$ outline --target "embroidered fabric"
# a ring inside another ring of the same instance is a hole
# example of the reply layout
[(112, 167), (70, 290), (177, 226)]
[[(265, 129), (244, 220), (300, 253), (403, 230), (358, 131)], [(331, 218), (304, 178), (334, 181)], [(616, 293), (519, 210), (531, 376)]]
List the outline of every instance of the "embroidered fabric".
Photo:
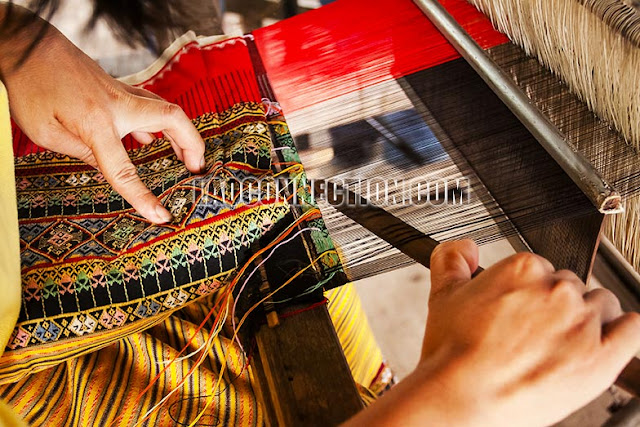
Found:
[[(322, 299), (322, 288), (308, 288), (322, 282), (327, 289), (345, 283), (340, 260), (306, 185), (305, 175), (286, 123), (271, 92), (251, 36), (218, 41), (182, 38), (162, 65), (152, 66), (153, 73), (138, 84), (183, 107), (206, 142), (207, 173), (193, 176), (176, 157), (167, 139), (159, 138), (149, 146), (139, 146), (131, 137), (123, 141), (142, 180), (174, 215), (172, 224), (153, 225), (140, 216), (106, 183), (101, 173), (77, 160), (37, 148), (18, 128), (14, 128), (14, 145), (22, 266), (22, 312), (0, 363), (0, 382), (15, 381), (27, 374), (92, 351), (158, 323), (185, 304), (213, 293), (259, 263), (253, 255), (260, 249), (269, 248), (293, 232), (306, 229), (264, 264), (238, 306), (247, 307), (262, 283), (274, 285), (274, 289), (304, 269), (303, 273), (273, 298), (287, 301), (301, 293), (306, 300)], [(276, 182), (285, 178), (289, 185), (277, 187)]]

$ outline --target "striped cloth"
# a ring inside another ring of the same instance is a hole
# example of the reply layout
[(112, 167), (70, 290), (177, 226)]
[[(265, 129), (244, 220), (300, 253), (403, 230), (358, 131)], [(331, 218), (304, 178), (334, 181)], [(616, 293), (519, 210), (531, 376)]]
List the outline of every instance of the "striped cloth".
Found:
[[(182, 361), (170, 364), (168, 368), (148, 390), (143, 392), (165, 365), (193, 338), (187, 353), (197, 350), (207, 339), (212, 320), (200, 332), (196, 332), (218, 295), (213, 295), (189, 305), (172, 315), (163, 322), (143, 332), (133, 334), (101, 350), (67, 361), (49, 369), (31, 375), (16, 383), (0, 386), (0, 397), (4, 400), (31, 425), (80, 426), (141, 425), (189, 425), (211, 400), (204, 416), (199, 419), (198, 425), (225, 425), (256, 426), (264, 424), (263, 412), (253, 392), (251, 370), (244, 355), (237, 345), (222, 333), (216, 338), (203, 363), (188, 377), (188, 372), (194, 366), (197, 355)], [(367, 403), (391, 385), (392, 376), (382, 357), (366, 319), (354, 286), (349, 284), (327, 292), (328, 308), (356, 382), (360, 384), (363, 400)], [(219, 388), (213, 392), (224, 359), (226, 368)], [(178, 383), (185, 378), (184, 386), (177, 388)], [(152, 409), (168, 396), (157, 410)]]

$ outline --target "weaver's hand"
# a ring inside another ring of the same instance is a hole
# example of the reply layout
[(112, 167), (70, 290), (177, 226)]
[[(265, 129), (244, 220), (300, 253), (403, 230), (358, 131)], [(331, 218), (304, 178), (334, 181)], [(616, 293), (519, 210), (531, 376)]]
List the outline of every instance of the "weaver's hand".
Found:
[(478, 249), (470, 240), (441, 244), (431, 257), (432, 293), (421, 361), (415, 371), (395, 388), (352, 420), (353, 424), (510, 426), (544, 426), (558, 421), (596, 397), (614, 382), (618, 374), (640, 348), (640, 317), (637, 313), (623, 314), (616, 298), (606, 290), (587, 291), (584, 285), (572, 272), (555, 270), (547, 260), (533, 254), (518, 254), (502, 261), (471, 280), (471, 275), (478, 265)]
[[(191, 172), (198, 173), (204, 168), (204, 144), (198, 132), (180, 107), (165, 101), (148, 91), (126, 85), (112, 78), (52, 26), (48, 26), (47, 32), (23, 65), (16, 69), (12, 66), (23, 54), (35, 34), (26, 32), (0, 43), (0, 67), (9, 97), (12, 117), (29, 138), (42, 147), (77, 158), (99, 169), (113, 188), (141, 214), (152, 222), (161, 223), (170, 221), (171, 215), (141, 181), (121, 142), (121, 138), (130, 133), (141, 143), (148, 144), (153, 140), (152, 132), (162, 132), (170, 141), (177, 155)], [(38, 25), (32, 24), (37, 32)]]

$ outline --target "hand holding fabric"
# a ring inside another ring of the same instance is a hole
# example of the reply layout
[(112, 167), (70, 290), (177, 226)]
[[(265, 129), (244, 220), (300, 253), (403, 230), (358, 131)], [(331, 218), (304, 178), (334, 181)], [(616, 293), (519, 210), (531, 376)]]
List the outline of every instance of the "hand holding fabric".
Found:
[[(148, 91), (126, 85), (111, 77), (52, 26), (47, 24), (46, 32), (21, 66), (15, 66), (35, 36), (26, 30), (0, 44), (0, 68), (8, 93), (12, 117), (28, 137), (39, 146), (77, 158), (99, 169), (113, 188), (143, 216), (155, 223), (165, 223), (172, 217), (138, 177), (137, 172), (121, 142), (121, 138), (129, 133), (143, 145), (153, 141), (153, 132), (162, 132), (170, 141), (177, 155), (191, 172), (200, 173), (204, 167), (204, 142), (189, 119), (179, 106), (167, 102)], [(42, 21), (30, 24), (39, 29)]]

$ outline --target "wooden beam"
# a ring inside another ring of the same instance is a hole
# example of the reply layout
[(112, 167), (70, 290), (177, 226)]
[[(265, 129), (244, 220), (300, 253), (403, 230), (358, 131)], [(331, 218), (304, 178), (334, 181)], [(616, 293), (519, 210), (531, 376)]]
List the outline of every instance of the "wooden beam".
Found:
[[(359, 394), (325, 304), (299, 313), (287, 318), (285, 312), (278, 325), (272, 328), (267, 325), (261, 326), (256, 335), (257, 349), (252, 365), (257, 385), (256, 392), (265, 410), (268, 426), (328, 426), (337, 425), (345, 421), (364, 408)], [(289, 312), (300, 310), (303, 307), (290, 307)]]

